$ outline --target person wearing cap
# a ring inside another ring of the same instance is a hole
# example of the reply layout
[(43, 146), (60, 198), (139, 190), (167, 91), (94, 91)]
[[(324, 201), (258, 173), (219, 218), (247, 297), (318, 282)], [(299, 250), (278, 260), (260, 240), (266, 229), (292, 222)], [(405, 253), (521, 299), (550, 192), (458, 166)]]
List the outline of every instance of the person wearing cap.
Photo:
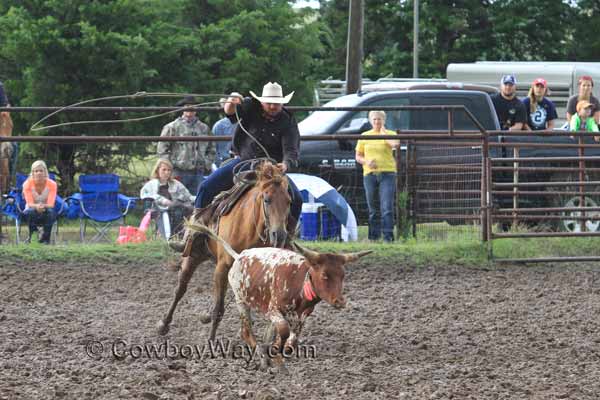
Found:
[[(158, 152), (159, 158), (169, 160), (173, 166), (173, 174), (175, 178), (182, 182), (191, 193), (196, 192), (205, 175), (210, 174), (216, 151), (214, 142), (186, 141), (165, 141), (158, 144)], [(184, 137), (212, 136), (209, 127), (198, 119), (194, 110), (184, 110), (182, 115), (162, 128), (161, 137), (179, 136)], [(175, 106), (183, 107), (197, 104), (193, 96), (188, 96), (178, 102)]]
[(588, 76), (581, 76), (578, 81), (579, 90), (578, 94), (570, 97), (567, 104), (566, 118), (569, 123), (573, 115), (577, 114), (577, 106), (580, 101), (585, 100), (592, 104), (592, 114), (597, 124), (600, 122), (600, 101), (591, 93), (594, 85), (592, 77)]
[[(269, 157), (278, 162), (277, 166), (285, 172), (290, 172), (298, 166), (300, 136), (297, 123), (293, 115), (283, 106), (291, 100), (293, 92), (284, 97), (282, 87), (277, 83), (270, 82), (263, 86), (262, 97), (250, 91), (252, 97), (242, 98), (238, 93), (232, 93), (225, 103), (224, 110), (231, 122), (237, 124), (232, 141), (232, 150), (236, 158), (218, 169), (199, 186), (195, 205), (198, 209), (206, 207), (218, 193), (230, 189), (233, 185), (233, 168), (242, 161), (265, 157)], [(302, 197), (294, 183), (289, 180), (292, 198), (291, 213), (296, 222), (300, 215), (302, 204)]]
[(521, 101), (516, 97), (516, 78), (512, 75), (504, 75), (501, 79), (500, 93), (492, 95), (491, 98), (502, 130), (521, 130), (525, 127), (526, 121), (526, 112), (525, 107)]
[[(585, 100), (582, 100), (577, 103), (576, 109), (577, 113), (574, 115), (572, 117), (569, 124), (569, 130), (573, 132), (577, 131), (598, 132), (600, 131), (596, 122), (592, 116), (592, 110), (594, 109), (594, 105), (590, 102)], [(594, 139), (596, 141), (600, 141), (600, 137), (595, 136)]]
[(547, 130), (554, 129), (554, 122), (558, 117), (554, 103), (546, 97), (548, 92), (547, 81), (542, 78), (538, 78), (533, 81), (528, 93), (528, 97), (522, 100), (526, 110), (527, 120), (527, 127), (532, 130)]
[[(231, 120), (226, 116), (219, 120), (213, 125), (212, 132), (215, 136), (233, 136), (236, 127), (236, 123), (231, 122)], [(218, 168), (222, 162), (230, 158), (231, 141), (220, 141), (216, 143), (216, 155), (215, 164)], [(227, 99), (222, 97), (219, 101), (221, 108), (225, 106)], [(237, 93), (232, 93), (232, 95), (238, 96), (242, 97)]]

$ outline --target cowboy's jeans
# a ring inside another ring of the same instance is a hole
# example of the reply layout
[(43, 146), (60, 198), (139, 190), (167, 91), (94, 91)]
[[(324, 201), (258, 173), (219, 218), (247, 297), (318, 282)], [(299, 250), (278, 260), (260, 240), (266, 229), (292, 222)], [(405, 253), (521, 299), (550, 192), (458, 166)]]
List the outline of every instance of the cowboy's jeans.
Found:
[[(371, 173), (363, 177), (363, 179), (369, 212), (369, 221), (368, 238), (371, 240), (379, 240), (383, 229), (383, 237), (385, 241), (394, 241), (394, 208), (395, 188), (396, 174), (392, 172), (384, 172), (382, 173)], [(379, 205), (377, 202), (377, 196), (379, 199)]]
[[(212, 201), (220, 192), (228, 190), (233, 186), (233, 168), (242, 161), (238, 157), (221, 166), (205, 179), (199, 186), (195, 203), (195, 208), (203, 208), (210, 204)], [(302, 197), (298, 189), (291, 179), (288, 178), (289, 190), (291, 197), (291, 207), (290, 214), (298, 221), (302, 207)]]

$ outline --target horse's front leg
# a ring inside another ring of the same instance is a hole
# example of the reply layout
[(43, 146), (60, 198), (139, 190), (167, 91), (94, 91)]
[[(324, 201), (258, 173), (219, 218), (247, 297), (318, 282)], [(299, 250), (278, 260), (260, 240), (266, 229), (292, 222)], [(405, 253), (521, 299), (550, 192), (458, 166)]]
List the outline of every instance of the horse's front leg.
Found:
[(193, 256), (183, 257), (182, 265), (178, 277), (178, 284), (175, 290), (175, 296), (171, 305), (166, 315), (159, 321), (157, 326), (159, 335), (164, 335), (168, 333), (170, 324), (172, 320), (173, 315), (178, 303), (185, 293), (192, 276), (197, 267), (204, 259), (201, 257)]
[(214, 273), (214, 289), (213, 293), (214, 305), (211, 314), (211, 322), (212, 322), (209, 340), (214, 341), (216, 336), (216, 332), (219, 324), (224, 314), (224, 301), (228, 284), (228, 274), (231, 264), (231, 260), (227, 259), (228, 260), (219, 260)]

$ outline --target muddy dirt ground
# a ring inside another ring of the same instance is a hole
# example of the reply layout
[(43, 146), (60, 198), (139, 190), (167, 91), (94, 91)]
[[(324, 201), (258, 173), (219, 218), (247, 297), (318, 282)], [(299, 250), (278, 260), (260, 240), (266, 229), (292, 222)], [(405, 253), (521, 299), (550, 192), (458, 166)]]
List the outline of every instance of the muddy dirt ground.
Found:
[[(336, 310), (321, 302), (305, 327), (303, 345), (315, 353), (296, 354), (287, 360), (288, 373), (256, 370), (256, 361), (240, 351), (238, 313), (233, 303), (229, 303), (219, 332), (221, 347), (206, 351), (207, 326), (199, 323), (199, 313), (208, 307), (212, 265), (201, 265), (176, 313), (170, 333), (165, 337), (156, 336), (155, 325), (170, 303), (177, 276), (160, 265), (58, 265), (0, 266), (0, 399), (16, 399), (402, 399), (596, 399), (600, 393), (600, 265), (514, 266), (489, 269), (442, 266), (416, 269), (408, 265), (374, 265), (365, 260), (348, 268), (345, 290), (351, 304), (346, 310)], [(261, 330), (265, 323), (256, 323), (255, 330)]]

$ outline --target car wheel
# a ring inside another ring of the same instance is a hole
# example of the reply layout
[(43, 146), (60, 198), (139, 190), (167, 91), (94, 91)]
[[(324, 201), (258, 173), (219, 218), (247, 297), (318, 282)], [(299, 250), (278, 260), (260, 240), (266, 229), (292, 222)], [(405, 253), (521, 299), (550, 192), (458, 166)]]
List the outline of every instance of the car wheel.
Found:
[[(587, 195), (583, 198), (584, 204), (581, 204), (582, 200), (581, 196), (571, 194), (574, 192), (578, 192), (579, 186), (575, 185), (571, 186), (554, 186), (550, 183), (547, 190), (551, 191), (566, 192), (572, 192), (569, 194), (551, 196), (549, 205), (553, 207), (562, 207), (566, 208), (583, 207), (598, 207), (599, 202), (596, 196)], [(590, 219), (582, 220), (576, 218), (581, 216), (583, 212), (577, 211), (568, 211), (557, 214), (573, 218), (574, 219), (553, 220), (554, 230), (558, 231), (578, 233), (584, 231), (584, 223), (585, 225), (585, 231), (590, 232), (600, 231), (600, 220)], [(568, 182), (578, 180), (573, 174), (558, 174), (551, 177), (551, 182)], [(587, 192), (597, 192), (599, 188), (596, 186), (586, 186), (584, 190)], [(596, 211), (588, 211), (584, 215), (598, 217), (600, 213)], [(586, 176), (585, 180), (590, 181), (592, 177)]]
[[(583, 212), (577, 211), (570, 211), (562, 213), (561, 215), (573, 217), (573, 219), (558, 220), (558, 230), (576, 233), (583, 232), (583, 225), (585, 222), (585, 231), (590, 232), (595, 232), (599, 230), (600, 226), (600, 220), (590, 219), (583, 220), (576, 218), (581, 216)], [(584, 200), (585, 204), (581, 205), (581, 197), (575, 196), (567, 200), (563, 206), (566, 208), (581, 207), (579, 206), (588, 207), (598, 207), (598, 203), (593, 199), (589, 197), (585, 197)], [(590, 216), (599, 217), (600, 212), (596, 211), (586, 212), (586, 216)]]

